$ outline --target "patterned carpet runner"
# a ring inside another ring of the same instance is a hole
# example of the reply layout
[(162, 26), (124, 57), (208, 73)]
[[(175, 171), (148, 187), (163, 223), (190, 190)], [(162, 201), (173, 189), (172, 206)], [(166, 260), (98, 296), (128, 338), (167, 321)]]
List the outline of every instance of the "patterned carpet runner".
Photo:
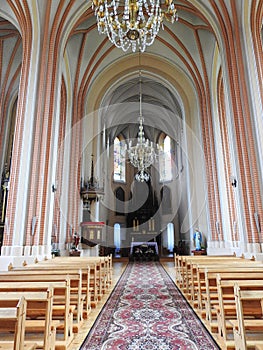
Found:
[(128, 265), (111, 295), (101, 312), (80, 349), (85, 350), (169, 350), (173, 349), (180, 350), (212, 350), (219, 349), (201, 322), (177, 288), (168, 274), (159, 262), (135, 262)]

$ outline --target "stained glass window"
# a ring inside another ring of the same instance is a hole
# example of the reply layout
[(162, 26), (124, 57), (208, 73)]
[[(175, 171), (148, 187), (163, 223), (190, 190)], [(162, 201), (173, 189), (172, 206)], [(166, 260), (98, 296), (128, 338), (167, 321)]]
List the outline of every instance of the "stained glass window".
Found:
[(114, 181), (120, 181), (124, 182), (125, 180), (125, 141), (121, 141), (117, 136), (114, 140)]

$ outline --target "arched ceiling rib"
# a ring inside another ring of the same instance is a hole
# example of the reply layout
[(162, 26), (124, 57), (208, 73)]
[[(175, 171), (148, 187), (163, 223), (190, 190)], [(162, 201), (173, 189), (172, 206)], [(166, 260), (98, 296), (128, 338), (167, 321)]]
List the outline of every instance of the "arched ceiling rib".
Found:
[[(162, 59), (165, 65), (167, 61), (183, 72), (187, 78), (191, 80), (197, 91), (205, 90), (205, 82), (211, 81), (213, 56), (215, 48), (220, 41), (219, 34), (222, 24), (219, 20), (223, 19), (228, 8), (224, 6), (224, 2), (220, 0), (215, 1), (201, 0), (176, 0), (179, 17), (179, 21), (173, 24), (165, 22), (164, 30), (161, 30), (153, 45), (147, 48), (147, 53)], [(60, 38), (66, 45), (61, 48), (67, 56), (68, 67), (72, 77), (72, 89), (77, 97), (79, 105), (84, 106), (89, 89), (95, 79), (107, 69), (114, 61), (116, 65), (122, 57), (135, 55), (129, 52), (123, 53), (120, 49), (114, 48), (105, 35), (98, 35), (95, 19), (91, 5), (91, 1), (86, 0), (64, 1), (63, 6), (56, 3), (52, 8), (51, 19), (58, 18), (57, 26), (61, 29)], [(177, 109), (173, 105), (177, 98), (168, 94), (165, 85), (161, 86), (157, 80), (152, 79), (152, 83), (148, 85), (147, 100), (160, 106), (165, 106), (169, 109)], [(122, 84), (121, 101), (136, 100), (136, 93), (130, 93), (130, 77), (126, 77), (125, 83)], [(1, 9), (0, 13), (8, 12), (7, 6), (15, 3), (11, 0)], [(44, 9), (46, 5), (40, 1), (35, 4), (39, 11)], [(32, 3), (24, 1), (24, 9)], [(77, 82), (75, 78), (75, 72), (79, 72)], [(18, 28), (22, 33), (25, 28)], [(59, 17), (56, 15), (60, 11)], [(156, 96), (155, 89), (158, 95)]]
[[(213, 57), (213, 49), (216, 45), (216, 41), (211, 28), (204, 15), (188, 1), (177, 1), (176, 4), (179, 14), (179, 21), (173, 24), (169, 23), (165, 23), (165, 29), (160, 31), (158, 36), (153, 45), (147, 48), (147, 52), (162, 59), (164, 63), (168, 61), (178, 69), (182, 70), (189, 79), (201, 89), (205, 75), (210, 74), (211, 64)], [(130, 52), (124, 53), (123, 51), (112, 46), (106, 36), (98, 34), (94, 15), (92, 10), (89, 8), (78, 21), (71, 33), (66, 50), (70, 59), (72, 55), (72, 72), (76, 71), (76, 64), (78, 64), (80, 73), (78, 85), (84, 100), (86, 91), (88, 91), (92, 82), (99, 74), (103, 74), (107, 67), (127, 55), (135, 56), (139, 54)], [(182, 107), (175, 96), (165, 85), (160, 83), (157, 79), (151, 78), (151, 80), (144, 80), (144, 86), (147, 91), (143, 91), (143, 99), (150, 105), (162, 108), (169, 113), (170, 112), (181, 116)], [(123, 82), (116, 86), (116, 91), (111, 91), (109, 95), (103, 98), (103, 103), (102, 107), (106, 105), (116, 105), (116, 103), (129, 103), (138, 101), (138, 87), (136, 83), (136, 78), (126, 77), (122, 77)], [(130, 112), (121, 108), (119, 112), (115, 110), (115, 115), (107, 115), (107, 125), (125, 120), (127, 122), (132, 116), (135, 111)], [(80, 50), (85, 35), (85, 47), (81, 49), (83, 53), (82, 60), (77, 54)], [(204, 48), (209, 47), (209, 52)], [(84, 104), (85, 100), (81, 102)]]

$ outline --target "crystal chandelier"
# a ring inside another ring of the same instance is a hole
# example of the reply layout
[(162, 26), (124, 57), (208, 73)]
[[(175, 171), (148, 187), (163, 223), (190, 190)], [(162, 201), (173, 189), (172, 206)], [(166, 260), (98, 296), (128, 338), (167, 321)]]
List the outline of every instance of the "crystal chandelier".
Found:
[(140, 108), (139, 111), (139, 119), (138, 117), (139, 125), (139, 129), (137, 141), (137, 144), (133, 146), (130, 140), (129, 145), (127, 151), (129, 159), (132, 165), (138, 169), (136, 176), (135, 174), (135, 179), (140, 182), (149, 181), (150, 177), (149, 173), (146, 171), (155, 161), (157, 157), (157, 153), (155, 152), (155, 148), (153, 142), (145, 139), (144, 132), (142, 110), (142, 103), (141, 80), (141, 71), (140, 73), (140, 93), (139, 98), (140, 96), (139, 103)]
[(165, 18), (172, 23), (176, 20), (178, 20), (177, 11), (174, 4), (174, 0), (124, 0), (120, 1), (116, 0), (92, 0), (92, 7), (95, 11), (97, 22), (98, 30), (100, 34), (107, 34), (110, 41), (117, 47), (126, 52), (131, 47), (132, 51), (135, 52), (137, 47), (139, 51), (144, 52), (146, 47), (151, 45), (158, 33), (161, 25), (163, 29), (163, 19)]

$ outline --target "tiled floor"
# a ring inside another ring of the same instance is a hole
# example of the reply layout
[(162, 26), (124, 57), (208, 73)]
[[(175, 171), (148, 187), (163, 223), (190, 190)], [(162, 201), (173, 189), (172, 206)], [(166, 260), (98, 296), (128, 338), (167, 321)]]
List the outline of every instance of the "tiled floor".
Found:
[[(113, 265), (113, 283), (109, 292), (109, 293), (104, 296), (97, 306), (97, 308), (92, 310), (88, 318), (88, 320), (85, 320), (81, 329), (79, 333), (75, 335), (75, 337), (73, 341), (67, 350), (79, 350), (81, 345), (85, 338), (88, 332), (92, 326), (95, 320), (101, 309), (105, 303), (110, 294), (111, 290), (113, 289), (122, 273), (125, 268), (128, 261), (122, 261), (124, 262), (119, 261), (121, 262), (114, 262)], [(163, 266), (165, 267), (167, 271), (171, 276), (173, 279), (174, 277), (174, 262), (172, 261), (162, 261)]]

